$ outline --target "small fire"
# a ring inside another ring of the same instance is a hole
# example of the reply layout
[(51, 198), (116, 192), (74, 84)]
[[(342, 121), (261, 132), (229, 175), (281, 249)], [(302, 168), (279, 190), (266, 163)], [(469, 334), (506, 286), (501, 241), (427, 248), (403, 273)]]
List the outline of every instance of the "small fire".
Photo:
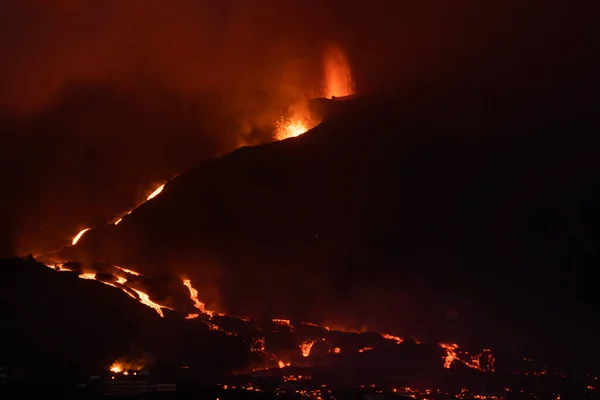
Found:
[(122, 366), (120, 363), (113, 363), (110, 368), (110, 371), (114, 373), (120, 373), (123, 371)]
[[(130, 371), (141, 371), (144, 367), (144, 361), (142, 360), (131, 361), (127, 361), (123, 358), (115, 361), (111, 364), (109, 368), (110, 372), (115, 374), (119, 374), (128, 375)], [(134, 376), (137, 372), (133, 372)]]
[(359, 353), (364, 353), (362, 352), (370, 351), (374, 349), (374, 347), (370, 346), (366, 347), (365, 347), (358, 350)]
[(310, 356), (310, 353), (313, 346), (316, 342), (316, 340), (309, 340), (302, 342), (299, 346), (303, 357), (305, 357), (305, 358)]
[(90, 230), (92, 228), (88, 228), (81, 230), (72, 240), (72, 245), (76, 245), (76, 244), (86, 232)]
[(341, 349), (339, 347), (335, 347), (333, 350), (333, 351), (335, 354), (339, 354), (341, 353)]
[(280, 369), (282, 369), (286, 367), (288, 367), (292, 364), (289, 362), (285, 362), (281, 360), (278, 360), (278, 365)]
[(299, 136), (306, 132), (309, 129), (305, 123), (298, 119), (294, 119), (287, 117), (281, 117), (276, 123), (276, 140), (282, 140)]
[[(205, 309), (205, 304), (198, 300), (198, 292), (191, 284), (191, 280), (187, 279), (182, 279), (183, 283), (188, 289), (190, 293), (190, 298), (194, 303), (194, 307), (200, 311), (201, 313), (209, 315), (211, 318), (214, 314), (214, 312)], [(190, 315), (194, 315), (199, 316), (196, 314), (191, 314), (187, 316), (189, 320)]]

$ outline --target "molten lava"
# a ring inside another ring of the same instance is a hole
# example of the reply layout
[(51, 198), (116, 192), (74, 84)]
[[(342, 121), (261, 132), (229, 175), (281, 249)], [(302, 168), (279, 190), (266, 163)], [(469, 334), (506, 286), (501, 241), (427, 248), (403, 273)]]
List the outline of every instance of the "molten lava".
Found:
[(294, 119), (287, 117), (283, 117), (277, 121), (276, 126), (276, 131), (275, 135), (277, 140), (283, 140), (285, 139), (299, 136), (306, 132), (309, 129), (305, 123), (298, 119)]
[[(191, 284), (191, 280), (187, 279), (182, 279), (183, 283), (188, 289), (190, 293), (190, 298), (194, 303), (194, 307), (200, 311), (201, 313), (209, 315), (211, 318), (214, 314), (214, 312), (205, 309), (205, 304), (198, 300), (198, 292)], [(187, 318), (189, 319), (197, 317), (199, 314), (189, 314)], [(190, 316), (195, 315), (195, 317)]]
[(118, 266), (114, 266), (115, 268), (120, 270), (128, 274), (136, 276), (141, 276), (143, 275), (135, 271), (124, 268)]
[(325, 87), (324, 94), (327, 98), (348, 96), (354, 93), (355, 87), (352, 79), (350, 67), (347, 58), (341, 49), (336, 46), (331, 46), (326, 49), (324, 66), (325, 80)]
[(163, 184), (154, 191), (147, 197), (146, 201), (148, 201), (154, 198), (160, 194), (163, 191), (165, 184)]
[(81, 230), (72, 240), (72, 245), (76, 245), (76, 244), (86, 232), (90, 230), (92, 228), (88, 228)]
[(444, 357), (444, 368), (450, 368), (451, 365), (453, 361), (457, 359), (457, 355), (456, 350), (458, 349), (458, 345), (456, 344), (448, 344), (440, 343), (440, 347), (442, 347), (445, 351), (446, 349), (446, 354)]
[[(125, 215), (127, 215), (131, 214), (133, 210), (134, 210), (146, 202), (154, 198), (160, 194), (163, 191), (165, 184), (163, 184), (153, 191), (146, 199), (146, 200), (133, 209), (127, 212)], [(72, 240), (72, 244), (73, 246), (77, 244), (77, 243), (86, 232), (92, 229), (93, 228), (88, 228), (81, 230)], [(117, 225), (123, 220), (123, 217), (120, 217), (112, 224)]]
[(397, 344), (401, 344), (403, 341), (403, 339), (397, 336), (395, 336), (388, 334), (387, 334), (384, 333), (380, 335), (385, 339), (392, 340), (396, 341)]
[(166, 307), (160, 306), (160, 305), (150, 300), (149, 295), (139, 290), (131, 288), (135, 292), (136, 292), (139, 297), (141, 303), (148, 306), (149, 307), (153, 308), (161, 317), (165, 317), (163, 313), (162, 308), (168, 308)]
[(291, 325), (291, 321), (286, 319), (272, 319), (273, 322), (281, 325), (286, 326), (292, 329), (293, 329), (293, 326)]

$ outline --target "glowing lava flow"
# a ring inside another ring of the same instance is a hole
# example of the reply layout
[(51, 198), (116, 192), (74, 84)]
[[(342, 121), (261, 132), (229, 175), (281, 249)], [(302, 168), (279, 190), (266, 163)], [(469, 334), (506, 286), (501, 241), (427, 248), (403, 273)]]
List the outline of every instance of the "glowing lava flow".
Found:
[(147, 197), (146, 201), (148, 201), (154, 198), (160, 194), (163, 191), (165, 184), (164, 184), (159, 187)]
[(160, 305), (150, 300), (149, 295), (139, 290), (131, 288), (134, 292), (136, 292), (139, 297), (141, 303), (148, 306), (149, 307), (153, 308), (161, 317), (165, 317), (163, 313), (162, 308), (168, 308), (166, 307), (160, 306)]
[[(183, 283), (188, 289), (190, 293), (190, 297), (194, 303), (194, 307), (200, 311), (201, 313), (209, 315), (211, 318), (214, 314), (214, 312), (205, 309), (205, 304), (198, 300), (198, 292), (191, 284), (191, 280), (187, 279), (182, 279)], [(188, 314), (187, 319), (195, 318), (199, 314)]]
[(81, 230), (72, 240), (72, 245), (76, 245), (76, 244), (86, 232), (90, 230), (92, 228), (88, 228)]
[(456, 344), (448, 344), (440, 343), (440, 347), (446, 350), (446, 355), (444, 357), (444, 368), (449, 369), (453, 361), (457, 359), (457, 355), (456, 350), (458, 349), (458, 345)]
[[(133, 210), (134, 210), (146, 202), (154, 198), (160, 194), (163, 190), (165, 186), (165, 184), (163, 184), (153, 191), (146, 199), (146, 200), (133, 209), (127, 212), (125, 215), (127, 215), (131, 214)], [(72, 240), (72, 244), (73, 246), (77, 244), (77, 243), (85, 233), (92, 229), (93, 228), (88, 228), (81, 230)], [(123, 217), (120, 217), (112, 224), (117, 225), (122, 221)]]
[(403, 341), (403, 339), (397, 336), (395, 336), (388, 334), (387, 334), (384, 333), (380, 335), (385, 339), (392, 340), (396, 341), (397, 344), (401, 344)]
[(128, 274), (130, 274), (136, 276), (140, 276), (143, 275), (135, 271), (124, 268), (117, 266), (113, 266), (116, 268)]
[(282, 319), (272, 319), (273, 322), (278, 324), (281, 325), (286, 326), (292, 329), (293, 329), (293, 327), (290, 320)]
[[(443, 367), (449, 369), (454, 361), (458, 361), (466, 367), (484, 372), (494, 372), (495, 358), (490, 349), (484, 349), (481, 353), (472, 356), (467, 352), (461, 350), (456, 343), (438, 343), (438, 347), (445, 351), (443, 358)], [(127, 284), (127, 278), (122, 276), (115, 276), (116, 282), (99, 280), (94, 272), (79, 273), (79, 279), (93, 280), (122, 290), (129, 296), (156, 311), (159, 316), (164, 317), (163, 309), (172, 309), (151, 300), (148, 294), (138, 289), (133, 288)], [(182, 283), (188, 290), (195, 307), (200, 313), (208, 315), (212, 319), (215, 313), (206, 309), (205, 304), (198, 299), (198, 292), (192, 285), (190, 279), (182, 279)], [(254, 338), (249, 350), (267, 355), (265, 337)], [(309, 339), (302, 341), (298, 344), (302, 357), (309, 357), (312, 349), (317, 340)], [(238, 332), (225, 330), (217, 323), (210, 322), (205, 320), (204, 322), (211, 330), (218, 331), (230, 336), (237, 336)], [(273, 323), (286, 328), (292, 333), (296, 330), (289, 319), (272, 319)], [(380, 333), (381, 339), (390, 340), (399, 345), (404, 342), (402, 338), (390, 334)], [(269, 359), (268, 363), (277, 360), (279, 368), (289, 367), (292, 363), (281, 360), (277, 355), (273, 354)], [(305, 326), (319, 328), (326, 331), (347, 332), (344, 330), (335, 330), (328, 327), (308, 322), (300, 322)], [(333, 344), (329, 344), (326, 339), (322, 340), (331, 347), (326, 353), (333, 354), (341, 354), (341, 349)], [(142, 276), (138, 272), (120, 267), (113, 266), (117, 269), (129, 275)], [(73, 271), (60, 264), (46, 266), (57, 271)], [(354, 351), (358, 353), (363, 353), (375, 350), (375, 346), (367, 346)], [(188, 314), (187, 319), (196, 318), (200, 314)], [(250, 321), (247, 319), (239, 319), (243, 321)], [(277, 328), (272, 332), (277, 332)]]

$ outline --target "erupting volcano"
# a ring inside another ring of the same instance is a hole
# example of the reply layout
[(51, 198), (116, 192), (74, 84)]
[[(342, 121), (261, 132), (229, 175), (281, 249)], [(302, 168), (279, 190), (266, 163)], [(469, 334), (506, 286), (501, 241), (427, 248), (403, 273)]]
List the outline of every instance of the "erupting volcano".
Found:
[(581, 43), (596, 36), (572, 28), (598, 25), (592, 15), (586, 23), (564, 24), (573, 7), (441, 3), (433, 7), (416, 2), (312, 2), (291, 0), (282, 2), (152, 2), (81, 2), (39, 7), (10, 0), (0, 17), (9, 34), (0, 39), (0, 50), (8, 61), (0, 66), (0, 117), (3, 182), (0, 258), (0, 397), (98, 398), (110, 394), (168, 397), (167, 392), (185, 391), (181, 398), (334, 400), (339, 399), (493, 400), (595, 398), (600, 374), (595, 313), (600, 303), (593, 272), (599, 263), (600, 138), (596, 128), (594, 43)]

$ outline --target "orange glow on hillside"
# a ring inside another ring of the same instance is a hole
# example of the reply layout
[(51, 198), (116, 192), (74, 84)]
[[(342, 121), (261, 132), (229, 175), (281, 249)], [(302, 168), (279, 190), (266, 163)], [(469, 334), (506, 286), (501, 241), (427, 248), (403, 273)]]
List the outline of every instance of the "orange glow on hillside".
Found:
[(331, 46), (326, 50), (324, 62), (325, 84), (325, 92), (324, 94), (327, 98), (348, 96), (354, 93), (354, 84), (352, 79), (350, 66), (345, 55), (339, 47), (335, 46)]

